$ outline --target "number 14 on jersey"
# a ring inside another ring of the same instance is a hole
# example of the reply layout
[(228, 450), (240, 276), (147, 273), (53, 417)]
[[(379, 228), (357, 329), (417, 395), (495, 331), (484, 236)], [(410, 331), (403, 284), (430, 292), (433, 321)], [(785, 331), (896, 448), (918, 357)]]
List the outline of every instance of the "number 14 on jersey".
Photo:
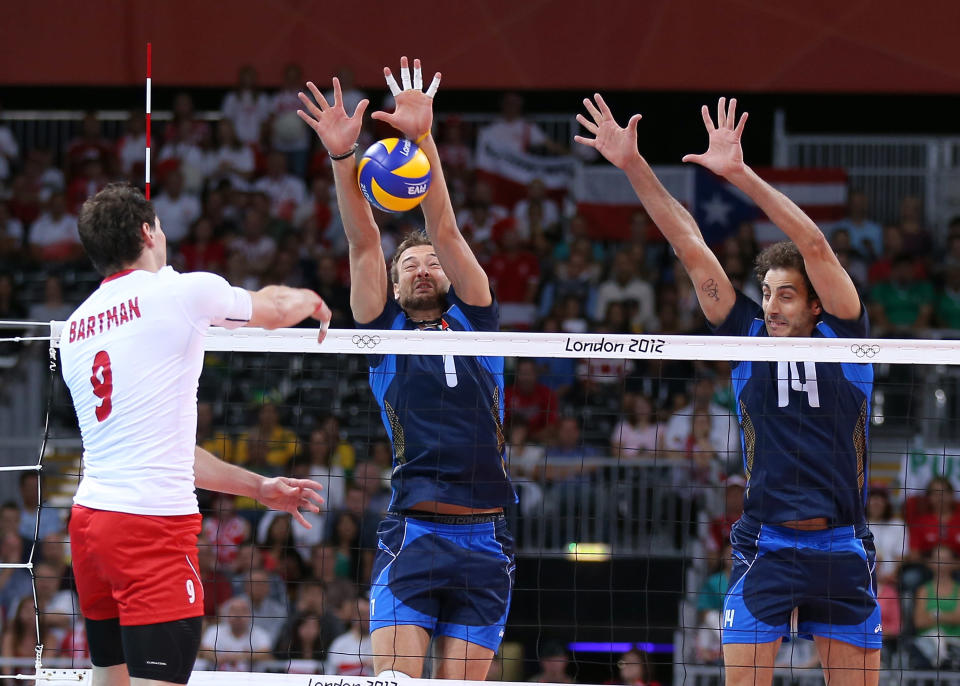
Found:
[(797, 362), (782, 362), (777, 362), (777, 373), (778, 407), (788, 407), (790, 398), (790, 391), (806, 392), (808, 404), (812, 408), (820, 407), (818, 384), (816, 374), (816, 367), (814, 362), (803, 362), (803, 374), (801, 379)]

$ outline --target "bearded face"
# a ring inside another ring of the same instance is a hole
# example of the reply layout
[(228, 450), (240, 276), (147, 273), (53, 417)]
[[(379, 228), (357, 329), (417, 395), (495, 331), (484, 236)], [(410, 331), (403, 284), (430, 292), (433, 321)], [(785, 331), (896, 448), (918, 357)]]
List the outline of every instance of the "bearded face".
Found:
[(441, 313), (450, 284), (431, 245), (421, 245), (409, 248), (402, 254), (397, 264), (398, 272), (394, 290), (395, 297), (403, 309), (408, 313), (426, 313), (438, 310), (436, 317)]

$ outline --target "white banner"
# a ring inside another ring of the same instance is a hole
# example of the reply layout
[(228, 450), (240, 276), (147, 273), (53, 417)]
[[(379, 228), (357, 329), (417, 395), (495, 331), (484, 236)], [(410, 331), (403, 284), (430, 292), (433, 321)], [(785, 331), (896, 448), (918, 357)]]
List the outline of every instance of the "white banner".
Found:
[(536, 179), (541, 180), (548, 189), (572, 189), (580, 162), (572, 156), (539, 156), (502, 149), (481, 138), (477, 148), (476, 168), (498, 175), (525, 186)]

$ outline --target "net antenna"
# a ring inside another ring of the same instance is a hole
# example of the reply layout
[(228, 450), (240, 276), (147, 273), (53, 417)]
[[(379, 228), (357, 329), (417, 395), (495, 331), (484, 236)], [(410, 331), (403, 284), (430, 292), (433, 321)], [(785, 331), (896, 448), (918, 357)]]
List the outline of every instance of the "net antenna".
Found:
[(151, 197), (150, 186), (151, 154), (151, 111), (152, 105), (151, 101), (152, 81), (152, 43), (147, 41), (146, 48), (146, 95), (145, 120), (145, 196), (148, 201)]

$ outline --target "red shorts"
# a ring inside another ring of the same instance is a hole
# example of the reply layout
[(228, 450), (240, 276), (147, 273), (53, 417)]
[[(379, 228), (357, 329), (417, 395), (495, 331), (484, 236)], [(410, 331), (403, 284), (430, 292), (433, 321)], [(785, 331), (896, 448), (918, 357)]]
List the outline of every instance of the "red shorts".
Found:
[(82, 614), (89, 620), (119, 619), (120, 624), (126, 626), (155, 624), (204, 615), (203, 587), (198, 572), (197, 541), (202, 519), (200, 514), (169, 516), (139, 515), (92, 509), (74, 504), (69, 527), (73, 567)]

